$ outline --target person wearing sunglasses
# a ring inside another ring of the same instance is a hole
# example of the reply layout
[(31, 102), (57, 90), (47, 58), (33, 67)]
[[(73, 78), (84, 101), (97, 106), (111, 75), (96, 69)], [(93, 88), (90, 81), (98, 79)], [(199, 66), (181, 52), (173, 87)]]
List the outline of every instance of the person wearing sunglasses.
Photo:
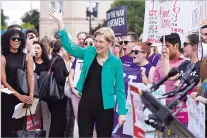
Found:
[[(1, 115), (2, 119), (1, 126), (1, 136), (4, 137), (12, 137), (12, 132), (16, 131), (17, 130), (22, 130), (22, 126), (24, 123), (24, 117), (19, 119), (16, 119), (12, 118), (15, 106), (20, 103), (31, 104), (33, 103), (34, 91), (34, 82), (33, 61), (32, 57), (28, 54), (24, 55), (26, 54), (23, 52), (24, 47), (25, 49), (26, 42), (25, 38), (24, 33), (16, 29), (10, 29), (1, 36), (1, 50), (2, 54), (1, 59), (1, 84), (6, 88), (15, 93), (8, 95), (10, 94), (1, 94)], [(25, 95), (24, 92), (20, 91), (18, 87), (17, 80), (17, 71), (18, 69), (22, 69), (24, 59), (25, 61), (26, 59), (25, 66), (27, 73), (28, 87), (29, 89), (28, 94), (30, 95)]]
[(124, 54), (124, 56), (120, 57), (121, 60), (124, 66), (130, 66), (133, 62), (133, 58), (131, 56), (131, 51), (133, 48), (135, 44), (136, 41), (137, 43), (138, 38), (135, 32), (128, 32), (128, 35), (126, 36), (122, 36), (120, 41), (119, 42), (120, 47), (121, 45), (121, 50)]
[(63, 45), (67, 52), (74, 56), (78, 58), (83, 59), (83, 63), (82, 70), (79, 80), (76, 86), (74, 86), (78, 93), (81, 97), (78, 109), (78, 119), (79, 133), (79, 137), (92, 137), (93, 135), (94, 125), (96, 125), (97, 137), (111, 137), (113, 128), (114, 116), (114, 110), (115, 104), (114, 97), (116, 94), (116, 99), (118, 103), (119, 127), (123, 125), (126, 120), (125, 117), (127, 111), (126, 108), (126, 98), (124, 82), (123, 73), (123, 69), (122, 65), (121, 60), (116, 57), (110, 52), (109, 48), (114, 45), (115, 41), (115, 37), (114, 33), (112, 29), (108, 27), (103, 27), (97, 30), (94, 35), (96, 40), (94, 46), (85, 48), (82, 48), (71, 42), (72, 41), (68, 38), (66, 30), (65, 31), (62, 16), (53, 8), (48, 9), (48, 14), (56, 20), (58, 24), (59, 28), (59, 33), (60, 39)]
[(94, 42), (95, 38), (91, 35), (88, 36), (87, 35), (83, 42), (83, 46), (86, 47), (90, 46), (94, 46)]
[(147, 84), (152, 84), (153, 82), (154, 75), (155, 69), (155, 67), (148, 61), (148, 57), (150, 53), (150, 48), (147, 43), (141, 42), (137, 42), (134, 47), (132, 51), (131, 52), (133, 59), (133, 63), (131, 67), (133, 68), (137, 68), (141, 70), (141, 72), (140, 76), (137, 76), (141, 78), (142, 82), (142, 83)]
[[(196, 76), (200, 77), (200, 61), (198, 60), (197, 53), (199, 41), (199, 35), (197, 34), (192, 34), (188, 35), (183, 44), (183, 54), (185, 57), (191, 59), (185, 61), (178, 66), (179, 72), (178, 74), (173, 77), (169, 78), (169, 80), (176, 81), (178, 81), (175, 83), (179, 84), (180, 82), (180, 77), (182, 77), (189, 68), (189, 67), (191, 64), (195, 64), (196, 66), (195, 70), (192, 71), (191, 76)], [(162, 51), (163, 54), (162, 54), (164, 62), (164, 71), (165, 75), (167, 75), (171, 68), (170, 66), (169, 59), (169, 51), (165, 46)], [(187, 111), (186, 114), (184, 114), (178, 118), (183, 124), (187, 124), (188, 122), (187, 115)], [(198, 85), (188, 92), (188, 94), (190, 94), (195, 91), (199, 91), (200, 93), (200, 85), (201, 83), (198, 84)], [(184, 106), (186, 106), (185, 104)]]

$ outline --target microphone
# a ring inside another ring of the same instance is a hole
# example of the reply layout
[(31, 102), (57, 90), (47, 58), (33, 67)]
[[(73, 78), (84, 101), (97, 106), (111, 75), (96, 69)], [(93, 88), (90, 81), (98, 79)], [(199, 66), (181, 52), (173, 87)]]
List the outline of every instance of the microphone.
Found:
[(187, 95), (188, 92), (199, 83), (200, 79), (198, 76), (193, 76), (191, 80), (190, 81), (190, 86), (189, 84), (183, 92), (182, 90), (182, 93), (178, 95), (174, 101), (173, 101), (168, 105), (169, 109), (173, 109), (172, 108), (177, 101), (180, 100)]
[(169, 71), (168, 75), (167, 75), (163, 78), (157, 83), (153, 85), (150, 89), (153, 91), (157, 90), (160, 86), (161, 85), (171, 77), (175, 76), (179, 71), (177, 68), (173, 68)]
[(189, 68), (184, 74), (181, 78), (181, 79), (179, 87), (182, 87), (184, 83), (186, 83), (191, 84), (187, 82), (190, 82), (188, 81), (190, 76), (191, 76), (191, 74), (195, 69), (196, 68), (195, 64), (190, 64), (190, 67)]
[(177, 89), (167, 93), (166, 93), (161, 96), (166, 96), (166, 98), (170, 98), (173, 97), (178, 93), (186, 89), (187, 88), (187, 84), (186, 86), (182, 88), (178, 91)]

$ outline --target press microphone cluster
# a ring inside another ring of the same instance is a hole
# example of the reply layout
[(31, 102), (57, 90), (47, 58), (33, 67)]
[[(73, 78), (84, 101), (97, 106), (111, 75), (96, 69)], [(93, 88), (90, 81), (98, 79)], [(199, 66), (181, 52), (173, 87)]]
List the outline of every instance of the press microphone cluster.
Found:
[(168, 76), (166, 76), (159, 81), (159, 82), (155, 84), (150, 88), (152, 91), (156, 91), (162, 84), (170, 78), (174, 76), (179, 73), (179, 70), (176, 68), (172, 68), (167, 75)]
[[(166, 93), (161, 96), (167, 96), (166, 98), (174, 97), (174, 96), (180, 92), (181, 92), (188, 88), (192, 83), (196, 82), (196, 85), (195, 86), (198, 84), (200, 79), (199, 76), (195, 75), (192, 75), (192, 72), (194, 72), (196, 68), (196, 65), (194, 64), (190, 64), (189, 68), (188, 69), (184, 74), (182, 77), (178, 77), (180, 78), (180, 83), (177, 89), (171, 92)], [(198, 83), (197, 81), (198, 79)], [(184, 85), (185, 83), (185, 87)]]

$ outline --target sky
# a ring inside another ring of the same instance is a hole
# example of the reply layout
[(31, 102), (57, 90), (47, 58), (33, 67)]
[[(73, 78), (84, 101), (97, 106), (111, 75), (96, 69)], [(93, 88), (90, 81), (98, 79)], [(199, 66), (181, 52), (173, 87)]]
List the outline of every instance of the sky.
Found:
[(28, 1), (1, 1), (1, 7), (4, 11), (4, 15), (8, 16), (9, 18), (9, 20), (7, 20), (7, 25), (16, 24), (20, 24), (21, 26), (21, 22), (22, 24), (21, 18), (26, 12), (31, 10), (32, 9), (38, 9), (39, 12), (40, 6), (40, 1), (32, 1), (26, 0)]

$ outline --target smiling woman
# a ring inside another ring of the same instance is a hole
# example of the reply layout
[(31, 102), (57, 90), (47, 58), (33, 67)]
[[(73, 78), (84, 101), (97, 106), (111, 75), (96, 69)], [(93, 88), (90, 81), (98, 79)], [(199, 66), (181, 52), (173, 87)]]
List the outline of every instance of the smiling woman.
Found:
[(78, 58), (83, 59), (83, 65), (81, 75), (76, 87), (73, 88), (77, 90), (78, 95), (81, 96), (78, 111), (78, 115), (79, 137), (92, 137), (93, 135), (94, 124), (96, 123), (97, 137), (111, 137), (113, 125), (114, 117), (114, 106), (115, 104), (114, 99), (114, 95), (116, 95), (119, 108), (118, 112), (119, 116), (119, 126), (123, 125), (125, 121), (126, 107), (126, 99), (123, 75), (123, 70), (121, 60), (116, 57), (110, 52), (109, 48), (113, 46), (115, 42), (115, 37), (114, 33), (112, 29), (108, 27), (101, 28), (95, 32), (95, 46), (88, 47), (86, 48), (82, 48), (75, 44), (69, 39), (66, 31), (65, 31), (61, 15), (52, 8), (48, 10), (49, 15), (54, 18), (58, 22), (59, 30), (58, 34), (65, 50), (73, 56)]
[[(12, 137), (12, 132), (17, 130), (21, 130), (22, 129), (23, 119), (25, 118), (17, 119), (13, 119), (12, 116), (14, 109), (15, 106), (19, 103), (32, 104), (33, 102), (34, 90), (34, 82), (33, 63), (32, 58), (28, 55), (24, 56), (23, 50), (25, 47), (25, 39), (24, 34), (20, 31), (15, 29), (11, 29), (5, 33), (1, 36), (2, 51), (1, 64), (1, 82), (4, 86), (6, 88), (14, 92), (13, 95), (7, 95), (3, 94), (1, 95), (2, 101), (2, 110), (1, 115), (3, 116), (2, 121), (2, 137)], [(17, 80), (17, 71), (18, 69), (22, 69), (24, 58), (25, 56), (26, 58), (26, 62), (27, 78), (29, 86), (29, 96), (25, 95), (22, 91), (18, 89)]]

